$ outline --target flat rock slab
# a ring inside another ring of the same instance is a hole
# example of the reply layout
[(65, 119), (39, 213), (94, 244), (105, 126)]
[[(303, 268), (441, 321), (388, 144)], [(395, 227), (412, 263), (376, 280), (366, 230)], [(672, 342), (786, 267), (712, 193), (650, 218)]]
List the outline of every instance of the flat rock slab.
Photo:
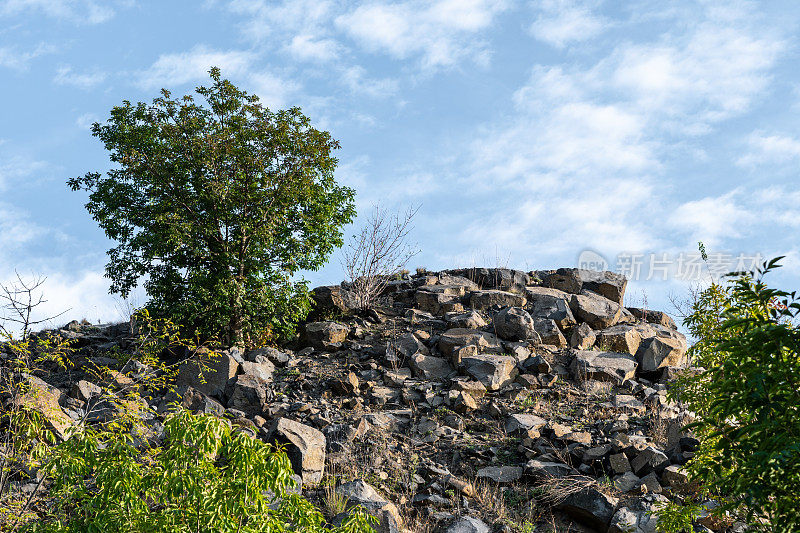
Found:
[(523, 474), (523, 468), (518, 466), (502, 466), (498, 467), (492, 466), (479, 469), (477, 473), (477, 478), (482, 479), (488, 479), (500, 484), (512, 483), (521, 479)]
[(593, 379), (611, 382), (619, 385), (635, 376), (638, 363), (633, 355), (614, 352), (605, 352), (576, 350), (574, 359), (571, 366), (571, 371), (575, 379)]

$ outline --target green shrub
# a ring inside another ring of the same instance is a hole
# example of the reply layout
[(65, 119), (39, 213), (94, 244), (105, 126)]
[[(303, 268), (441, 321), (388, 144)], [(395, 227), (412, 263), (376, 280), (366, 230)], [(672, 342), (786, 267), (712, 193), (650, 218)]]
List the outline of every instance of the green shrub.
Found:
[[(800, 307), (794, 293), (768, 288), (763, 277), (779, 265), (779, 258), (766, 263), (757, 272), (732, 274), (722, 283), (715, 282), (699, 294), (685, 323), (697, 340), (690, 350), (693, 363), (701, 369), (680, 379), (670, 391), (672, 398), (684, 401), (697, 418), (689, 427), (693, 428), (701, 443), (694, 457), (687, 466), (691, 481), (697, 482), (701, 488), (700, 496), (717, 500), (720, 505), (711, 513), (722, 518), (726, 512), (749, 523), (757, 530), (784, 533), (800, 531), (800, 385), (800, 330), (796, 321)], [(664, 512), (663, 531), (678, 531), (667, 527), (676, 512), (685, 512), (673, 506)]]

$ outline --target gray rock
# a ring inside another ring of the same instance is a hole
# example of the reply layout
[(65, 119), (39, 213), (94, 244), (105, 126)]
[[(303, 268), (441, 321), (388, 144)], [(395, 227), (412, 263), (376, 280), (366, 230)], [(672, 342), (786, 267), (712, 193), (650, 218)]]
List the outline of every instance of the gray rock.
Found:
[(322, 479), (325, 463), (326, 440), (324, 434), (314, 428), (286, 418), (281, 417), (275, 420), (267, 433), (267, 442), (285, 445), (285, 450), (291, 461), (293, 470), (296, 474), (300, 475), (304, 484), (318, 484)]
[(461, 313), (455, 312), (446, 314), (445, 319), (450, 327), (454, 328), (477, 329), (485, 327), (487, 323), (481, 316), (481, 315), (473, 310), (472, 310)]
[(507, 356), (485, 355), (477, 355), (463, 358), (461, 362), (462, 368), (470, 375), (480, 382), (490, 391), (495, 391), (513, 382), (518, 372), (515, 358)]
[(671, 329), (677, 329), (677, 326), (670, 316), (663, 312), (633, 307), (628, 307), (627, 308), (636, 319), (647, 321), (645, 322), (661, 325)]
[(526, 303), (526, 298), (518, 294), (497, 290), (480, 290), (471, 292), (470, 301), (470, 305), (473, 309), (484, 310), (494, 306), (505, 307), (524, 307)]
[(633, 378), (638, 365), (635, 358), (628, 354), (612, 352), (580, 351), (575, 351), (575, 357), (571, 366), (572, 375), (577, 379), (585, 378), (611, 382), (620, 385), (625, 381)]
[(567, 329), (576, 324), (574, 316), (570, 308), (569, 303), (571, 296), (564, 292), (556, 289), (543, 287), (528, 287), (526, 290), (526, 296), (528, 300), (527, 308), (534, 318), (545, 318), (554, 320), (561, 329)]
[(544, 281), (547, 286), (573, 294), (578, 294), (583, 290), (589, 290), (597, 293), (621, 305), (622, 304), (627, 282), (626, 278), (622, 275), (607, 271), (602, 272), (573, 268), (560, 268), (554, 273), (548, 276)]
[(482, 288), (497, 289), (522, 294), (525, 292), (526, 286), (530, 284), (530, 278), (526, 273), (521, 271), (502, 268), (467, 268), (447, 271), (448, 274), (464, 277), (472, 281)]
[(498, 336), (503, 339), (513, 341), (517, 341), (529, 339), (534, 339), (538, 340), (538, 336), (534, 326), (534, 322), (529, 313), (520, 307), (511, 307), (503, 309), (494, 316), (493, 322), (495, 330)]
[[(402, 529), (402, 520), (396, 506), (378, 493), (373, 487), (362, 480), (358, 479), (338, 486), (335, 491), (346, 503), (347, 512), (357, 506), (362, 506), (368, 513), (378, 519), (379, 523), (375, 527), (377, 533), (399, 533)], [(344, 517), (339, 517), (335, 522), (340, 522)]]
[(255, 375), (247, 374), (240, 374), (235, 377), (229, 386), (228, 407), (242, 411), (249, 416), (260, 415), (266, 410), (267, 404), (266, 390), (267, 382), (263, 379)]
[(605, 329), (597, 332), (596, 344), (605, 350), (630, 354), (635, 355), (639, 348), (641, 341), (641, 336), (639, 332), (636, 328), (630, 325), (620, 324)]
[(539, 480), (545, 480), (551, 478), (559, 478), (576, 475), (579, 473), (570, 466), (563, 463), (543, 461), (535, 459), (532, 459), (525, 464), (525, 474)]
[(587, 323), (583, 322), (577, 327), (573, 328), (570, 340), (570, 347), (580, 350), (586, 350), (594, 345), (596, 338), (596, 334)]
[(438, 343), (438, 347), (441, 353), (447, 357), (451, 357), (457, 348), (470, 345), (476, 347), (478, 352), (503, 353), (503, 346), (499, 339), (493, 334), (473, 329), (455, 328), (445, 331), (440, 337)]
[(580, 491), (575, 492), (567, 496), (563, 501), (556, 505), (556, 508), (565, 513), (575, 520), (595, 529), (602, 531), (606, 530), (613, 516), (616, 506), (618, 502), (617, 498), (606, 495), (594, 488), (586, 488)]
[(411, 357), (411, 366), (415, 376), (429, 380), (442, 380), (447, 378), (453, 371), (447, 359), (440, 357), (418, 354)]
[(545, 318), (534, 318), (534, 324), (535, 330), (540, 337), (543, 344), (551, 345), (563, 348), (567, 346), (566, 340), (554, 320)]
[(390, 339), (387, 349), (387, 357), (395, 356), (399, 362), (405, 361), (410, 359), (417, 354), (429, 355), (430, 351), (414, 334), (409, 332), (394, 338)]
[(71, 397), (84, 401), (87, 401), (94, 397), (102, 395), (102, 388), (91, 382), (84, 380), (78, 380), (73, 386), (70, 392)]
[(355, 294), (338, 286), (323, 286), (315, 288), (311, 292), (311, 296), (314, 302), (309, 318), (313, 320), (325, 316), (336, 314), (346, 314), (358, 308), (358, 302)]
[(600, 330), (604, 329), (616, 324), (621, 315), (622, 307), (618, 304), (600, 295), (589, 292), (583, 292), (585, 293), (573, 295), (570, 301), (570, 306), (576, 318), (589, 324), (593, 329)]
[(653, 372), (664, 367), (678, 367), (685, 366), (686, 362), (686, 342), (679, 339), (658, 336), (647, 340), (643, 343), (637, 357), (640, 362), (640, 372)]
[(639, 476), (643, 476), (653, 472), (661, 473), (670, 464), (669, 459), (663, 452), (651, 446), (649, 446), (642, 451), (631, 461), (631, 465), (633, 472)]
[(516, 466), (502, 466), (498, 467), (492, 466), (488, 466), (478, 470), (477, 475), (477, 479), (488, 479), (500, 484), (512, 483), (521, 479), (523, 474), (523, 468)]
[(61, 440), (65, 440), (68, 436), (67, 431), (73, 422), (60, 406), (59, 401), (63, 395), (59, 389), (34, 376), (26, 374), (22, 376), (25, 386), (23, 393), (12, 397), (16, 407), (23, 406), (37, 412), (42, 415), (46, 426)]
[(445, 529), (445, 533), (489, 533), (489, 526), (478, 518), (468, 517), (459, 517)]
[(242, 374), (254, 376), (266, 382), (272, 381), (274, 370), (275, 372), (275, 366), (267, 358), (261, 358), (261, 362), (242, 361), (241, 366)]
[(512, 414), (506, 419), (505, 426), (505, 431), (509, 434), (517, 434), (526, 433), (531, 430), (537, 430), (546, 424), (547, 421), (533, 414)]
[(322, 350), (326, 349), (331, 346), (343, 342), (346, 338), (350, 329), (345, 326), (336, 322), (325, 321), (323, 322), (312, 322), (306, 324), (304, 330), (306, 342), (315, 349)]
[(639, 477), (632, 472), (626, 472), (614, 478), (613, 484), (616, 489), (623, 493), (629, 492), (639, 485), (640, 481)]
[(192, 359), (183, 362), (180, 367), (176, 379), (176, 383), (179, 387), (183, 385), (191, 386), (203, 393), (214, 397), (223, 398), (229, 381), (237, 374), (240, 365), (231, 355), (222, 353), (216, 354), (210, 352), (197, 354), (200, 360)]
[(423, 290), (418, 290), (415, 295), (415, 306), (422, 311), (430, 313), (436, 316), (443, 315), (448, 312), (456, 312), (461, 310), (461, 296), (457, 295), (449, 294), (445, 291), (436, 291), (431, 287), (427, 287)]

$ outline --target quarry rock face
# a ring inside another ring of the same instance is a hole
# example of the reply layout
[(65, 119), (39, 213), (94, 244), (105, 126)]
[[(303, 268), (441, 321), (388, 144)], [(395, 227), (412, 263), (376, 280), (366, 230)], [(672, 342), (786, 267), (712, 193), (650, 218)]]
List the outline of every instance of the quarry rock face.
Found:
[[(651, 509), (689, 487), (685, 469), (698, 443), (682, 430), (692, 417), (666, 395), (671, 381), (687, 360), (688, 343), (665, 312), (623, 307), (626, 281), (617, 274), (571, 269), (526, 272), (499, 268), (473, 268), (393, 277), (371, 312), (358, 309), (357, 296), (344, 285), (313, 289), (314, 309), (291, 343), (248, 350), (218, 349), (219, 355), (199, 354), (208, 364), (203, 371), (192, 357), (181, 364), (174, 393), (143, 399), (139, 409), (150, 409), (154, 431), (177, 402), (186, 410), (222, 417), (257, 439), (284, 445), (305, 495), (319, 497), (319, 483), (333, 482), (332, 489), (346, 504), (330, 522), (339, 524), (360, 504), (377, 520), (377, 532), (445, 531), (450, 533), (500, 531), (510, 518), (497, 516), (477, 503), (479, 492), (531, 502), (532, 494), (548, 496), (534, 505), (548, 508), (564, 529), (648, 533), (656, 530)], [(116, 385), (133, 382), (142, 369), (104, 356), (100, 346), (127, 346), (130, 340), (117, 325), (91, 329), (78, 325), (62, 331), (77, 344), (80, 357), (73, 372), (31, 377), (31, 385), (42, 394), (28, 399), (59, 435), (65, 435), (102, 391), (88, 370), (96, 362), (114, 365)], [(97, 411), (103, 420), (119, 415), (111, 408)], [(554, 495), (558, 486), (577, 489)]]

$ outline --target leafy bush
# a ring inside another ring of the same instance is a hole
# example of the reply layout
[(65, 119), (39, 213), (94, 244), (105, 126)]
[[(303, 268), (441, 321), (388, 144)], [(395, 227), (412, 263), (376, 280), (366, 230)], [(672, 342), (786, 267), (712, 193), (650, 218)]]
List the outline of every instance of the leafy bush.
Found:
[(354, 190), (336, 185), (333, 174), (338, 161), (331, 153), (340, 146), (327, 132), (314, 129), (298, 107), (274, 112), (261, 106), (257, 97), (239, 89), (211, 68), (212, 86), (196, 88), (206, 105), (197, 104), (190, 94), (174, 100), (166, 89), (151, 105), (126, 103), (111, 110), (111, 118), (104, 124), (95, 123), (91, 132), (103, 142), (117, 168), (69, 180), (70, 188), (90, 192), (86, 207), (109, 238), (119, 243), (109, 253), (106, 275), (112, 280), (111, 291), (126, 297), (143, 276), (150, 300), (146, 306), (157, 316), (168, 317), (193, 332), (222, 337), (230, 344), (244, 341), (253, 344), (270, 336), (287, 337), (309, 310), (310, 300), (305, 282), (295, 279), (299, 271), (320, 269), (333, 249), (342, 245), (341, 227), (354, 217)]
[[(800, 531), (800, 385), (800, 330), (797, 323), (800, 306), (795, 294), (767, 287), (763, 280), (764, 276), (780, 265), (779, 258), (764, 264), (757, 272), (732, 274), (724, 283), (713, 283), (699, 295), (684, 323), (697, 340), (690, 350), (691, 358), (699, 370), (680, 379), (670, 392), (672, 398), (684, 401), (696, 415), (696, 421), (691, 425), (702, 444), (687, 467), (691, 480), (699, 484), (702, 496), (714, 499), (721, 505), (710, 512), (722, 519), (727, 512), (760, 530), (786, 533)], [(668, 517), (682, 511), (674, 506), (663, 514)], [(677, 531), (665, 528), (671, 522), (668, 518), (661, 524), (664, 531)]]

